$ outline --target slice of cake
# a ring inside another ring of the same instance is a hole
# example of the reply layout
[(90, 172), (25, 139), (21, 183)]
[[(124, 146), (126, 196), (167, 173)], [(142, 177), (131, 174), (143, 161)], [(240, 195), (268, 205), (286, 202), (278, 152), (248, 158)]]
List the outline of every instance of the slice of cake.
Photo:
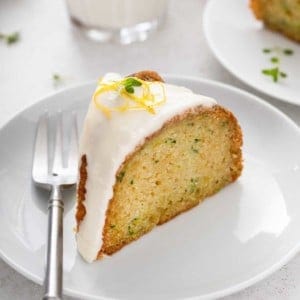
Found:
[(164, 83), (161, 77), (156, 72), (144, 71), (124, 78), (117, 74), (107, 74), (99, 83), (88, 110), (80, 143), (80, 174), (78, 186), (78, 198), (76, 215), (77, 225), (76, 239), (79, 251), (86, 261), (91, 262), (106, 254), (110, 255), (151, 230), (157, 225), (163, 224), (177, 215), (195, 206), (207, 197), (217, 192), (240, 176), (242, 169), (242, 135), (240, 127), (236, 119), (230, 111), (216, 104), (215, 100), (194, 93), (186, 88)]
[(271, 29), (282, 33), (288, 37), (296, 41), (300, 42), (300, 0), (250, 0), (250, 6), (255, 15), (257, 19), (262, 20), (267, 27)]

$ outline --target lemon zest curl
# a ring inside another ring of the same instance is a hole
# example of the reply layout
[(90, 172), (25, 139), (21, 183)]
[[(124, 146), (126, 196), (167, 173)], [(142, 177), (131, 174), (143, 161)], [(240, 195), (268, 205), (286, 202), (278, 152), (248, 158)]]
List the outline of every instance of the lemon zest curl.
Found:
[[(155, 108), (161, 105), (166, 102), (166, 96), (165, 89), (164, 85), (160, 82), (151, 82), (145, 81), (135, 77), (129, 77), (142, 84), (138, 87), (142, 90), (139, 96), (135, 92), (131, 93), (126, 90), (125, 86), (127, 78), (117, 81), (113, 81), (105, 83), (100, 81), (93, 96), (93, 100), (95, 105), (98, 109), (104, 113), (107, 118), (110, 118), (112, 111), (125, 112), (131, 110), (145, 110), (152, 114), (156, 114)], [(108, 92), (117, 92), (124, 101), (121, 106), (109, 107), (101, 103), (101, 99), (100, 95)], [(152, 92), (151, 87), (152, 84), (156, 84), (160, 85), (161, 90), (160, 97)]]

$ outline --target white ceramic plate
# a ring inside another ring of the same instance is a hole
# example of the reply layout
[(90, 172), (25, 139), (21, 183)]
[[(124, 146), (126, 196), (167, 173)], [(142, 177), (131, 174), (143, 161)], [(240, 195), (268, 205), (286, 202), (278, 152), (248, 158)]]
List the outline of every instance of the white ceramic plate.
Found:
[[(262, 92), (281, 100), (295, 104), (300, 105), (300, 45), (277, 33), (269, 31), (263, 27), (262, 23), (256, 20), (252, 12), (248, 6), (249, 0), (209, 0), (204, 13), (203, 20), (204, 30), (206, 38), (211, 49), (217, 58), (227, 70), (245, 83)], [(281, 59), (281, 69), (287, 73), (288, 77), (280, 80), (275, 84), (270, 77), (266, 76), (261, 73), (262, 69), (275, 67), (270, 61), (270, 57), (278, 55), (263, 54), (263, 48), (272, 48), (274, 47), (286, 48), (294, 50), (294, 54), (290, 56), (280, 55)]]
[[(242, 177), (235, 183), (227, 187), (194, 209), (157, 228), (139, 240), (131, 244), (112, 256), (91, 264), (86, 264), (76, 252), (73, 229), (74, 221), (73, 209), (74, 201), (74, 192), (66, 193), (64, 260), (64, 293), (86, 299), (171, 299), (200, 299), (230, 294), (254, 283), (276, 270), (290, 259), (298, 251), (300, 244), (300, 211), (299, 192), (300, 132), (297, 126), (281, 112), (256, 97), (232, 87), (211, 81), (182, 77), (169, 77), (167, 81), (189, 87), (196, 92), (215, 97), (219, 103), (232, 110), (239, 120), (244, 133), (244, 147), (245, 167)], [(81, 123), (95, 85), (91, 83), (66, 90), (48, 97), (15, 117), (0, 132), (0, 252), (3, 259), (19, 272), (36, 282), (41, 283), (43, 278), (47, 219), (46, 214), (47, 194), (35, 188), (31, 181), (31, 163), (36, 124), (40, 114), (47, 109), (53, 116), (59, 109), (64, 112), (77, 111)]]

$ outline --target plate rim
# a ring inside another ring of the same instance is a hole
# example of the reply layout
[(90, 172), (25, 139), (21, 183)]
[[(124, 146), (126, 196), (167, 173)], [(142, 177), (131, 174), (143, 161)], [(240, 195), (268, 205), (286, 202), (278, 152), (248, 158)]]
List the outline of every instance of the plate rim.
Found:
[(300, 106), (300, 102), (298, 102), (288, 97), (280, 97), (275, 94), (277, 93), (273, 93), (268, 91), (263, 90), (262, 88), (257, 86), (243, 77), (240, 77), (233, 69), (227, 61), (220, 53), (216, 48), (213, 43), (208, 29), (209, 27), (209, 16), (213, 6), (214, 5), (216, 0), (209, 0), (206, 4), (204, 8), (203, 14), (202, 25), (205, 39), (211, 51), (220, 64), (232, 75), (243, 83), (249, 87), (250, 87), (257, 91), (262, 93), (267, 96), (274, 98), (277, 101), (279, 101), (295, 105)]
[[(181, 80), (192, 81), (217, 87), (222, 88), (235, 93), (240, 94), (248, 98), (270, 110), (279, 116), (297, 131), (300, 136), (300, 127), (292, 119), (279, 109), (261, 98), (251, 93), (231, 85), (217, 81), (195, 76), (172, 74), (163, 74), (164, 78), (171, 80)], [(253, 277), (240, 283), (224, 289), (201, 296), (195, 296), (184, 298), (182, 299), (189, 300), (212, 299), (230, 295), (238, 292), (256, 283), (269, 276), (279, 269), (294, 257), (300, 250), (300, 239), (299, 242), (284, 256), (270, 267)], [(79, 84), (72, 85), (48, 94), (19, 111), (0, 127), (0, 132), (4, 130), (16, 119), (23, 113), (35, 106), (43, 102), (47, 102), (50, 98), (78, 89), (84, 89), (95, 84), (96, 80), (88, 80), (90, 81), (85, 81)], [(26, 278), (42, 286), (43, 282), (39, 277), (25, 269), (21, 266), (17, 264), (0, 248), (0, 258), (12, 268)], [(111, 298), (107, 297), (90, 295), (83, 292), (78, 292), (68, 288), (64, 288), (63, 292), (66, 295), (78, 298), (83, 297), (86, 299), (101, 300), (117, 300), (117, 298)]]

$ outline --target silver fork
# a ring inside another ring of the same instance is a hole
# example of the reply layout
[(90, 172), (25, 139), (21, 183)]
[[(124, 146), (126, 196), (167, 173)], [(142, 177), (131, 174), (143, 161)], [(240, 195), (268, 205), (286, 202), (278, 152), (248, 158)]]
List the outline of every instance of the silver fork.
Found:
[(70, 143), (67, 166), (65, 166), (63, 156), (63, 123), (62, 114), (60, 113), (58, 119), (56, 133), (56, 140), (55, 144), (53, 164), (52, 168), (49, 167), (48, 144), (48, 127), (49, 119), (47, 113), (40, 118), (37, 131), (33, 161), (32, 178), (37, 186), (46, 189), (50, 191), (50, 196), (48, 204), (48, 228), (47, 251), (47, 262), (44, 283), (44, 300), (51, 299), (62, 299), (62, 292), (63, 278), (62, 274), (63, 262), (63, 212), (64, 206), (62, 194), (62, 189), (74, 186), (77, 180), (78, 164), (78, 145), (76, 119), (75, 113), (72, 116), (72, 125), (70, 131)]

